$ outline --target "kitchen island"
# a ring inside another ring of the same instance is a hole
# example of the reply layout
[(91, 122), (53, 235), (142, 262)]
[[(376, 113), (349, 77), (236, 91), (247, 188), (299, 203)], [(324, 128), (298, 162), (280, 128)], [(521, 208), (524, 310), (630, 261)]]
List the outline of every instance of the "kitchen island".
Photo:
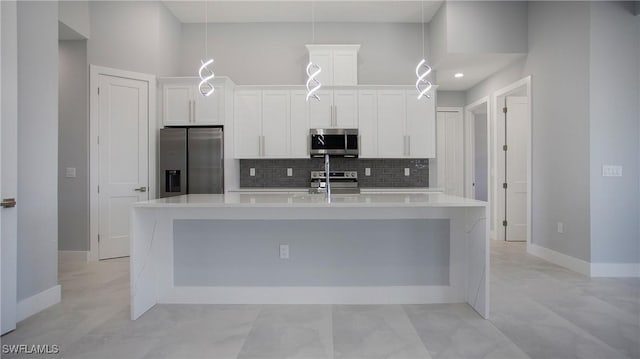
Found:
[(225, 195), (186, 195), (134, 203), (131, 220), (131, 318), (136, 319), (157, 303), (242, 304), (393, 304), (466, 302), (485, 318), (489, 316), (489, 255), (487, 210), (485, 202), (436, 193), (377, 193), (332, 196), (329, 203), (323, 194), (287, 193), (229, 193)]

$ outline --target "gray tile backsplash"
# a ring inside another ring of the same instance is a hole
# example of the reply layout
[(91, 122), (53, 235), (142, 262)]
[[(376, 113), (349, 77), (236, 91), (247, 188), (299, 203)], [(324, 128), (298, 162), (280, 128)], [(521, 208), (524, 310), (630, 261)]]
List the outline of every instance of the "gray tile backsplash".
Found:
[[(359, 159), (335, 157), (331, 159), (331, 170), (339, 171), (354, 170), (358, 172), (359, 187), (428, 187), (429, 183), (428, 179), (429, 173), (428, 159)], [(250, 159), (240, 160), (240, 187), (246, 188), (283, 187), (309, 187), (310, 177), (310, 170), (324, 170), (324, 160), (320, 158), (312, 158), (308, 159)], [(371, 176), (365, 176), (365, 168), (371, 168)], [(404, 175), (404, 168), (410, 168), (410, 176)], [(292, 176), (287, 176), (287, 168), (293, 168)], [(255, 168), (255, 176), (250, 176), (250, 168)]]

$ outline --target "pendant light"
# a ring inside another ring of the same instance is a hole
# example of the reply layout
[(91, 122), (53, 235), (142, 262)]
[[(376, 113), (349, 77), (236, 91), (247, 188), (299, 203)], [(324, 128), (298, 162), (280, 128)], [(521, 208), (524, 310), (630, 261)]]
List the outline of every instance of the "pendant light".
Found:
[(425, 1), (421, 0), (422, 40), (422, 59), (417, 66), (415, 71), (417, 76), (416, 87), (418, 94), (417, 98), (418, 100), (424, 97), (431, 98), (428, 93), (432, 87), (432, 83), (425, 78), (431, 73), (432, 69), (427, 63), (425, 57), (425, 33), (424, 10), (424, 2)]
[[(213, 64), (214, 60), (212, 58), (207, 60), (201, 60), (201, 65), (198, 72), (200, 80), (201, 80), (198, 86), (199, 91), (202, 96), (210, 96), (215, 90), (214, 86), (211, 81), (215, 78), (215, 73), (208, 67)], [(208, 57), (208, 0), (205, 0), (205, 59), (209, 58)]]
[[(306, 68), (306, 73), (308, 77), (306, 83), (306, 87), (307, 91), (306, 100), (308, 102), (310, 98), (320, 101), (320, 98), (316, 92), (320, 89), (322, 85), (316, 77), (321, 73), (322, 69), (319, 65), (312, 63), (311, 58)], [(312, 44), (315, 43), (315, 20), (314, 1), (311, 1), (311, 16), (312, 38)]]

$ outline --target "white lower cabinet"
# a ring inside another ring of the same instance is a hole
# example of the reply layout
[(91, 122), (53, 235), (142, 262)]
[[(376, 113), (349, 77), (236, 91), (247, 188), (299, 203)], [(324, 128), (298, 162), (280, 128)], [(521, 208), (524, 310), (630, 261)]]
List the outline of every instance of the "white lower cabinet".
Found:
[(294, 90), (252, 89), (237, 89), (235, 93), (234, 109), (235, 123), (235, 158), (241, 159), (258, 158), (308, 158), (308, 135), (309, 129), (308, 118), (309, 110), (305, 91)]

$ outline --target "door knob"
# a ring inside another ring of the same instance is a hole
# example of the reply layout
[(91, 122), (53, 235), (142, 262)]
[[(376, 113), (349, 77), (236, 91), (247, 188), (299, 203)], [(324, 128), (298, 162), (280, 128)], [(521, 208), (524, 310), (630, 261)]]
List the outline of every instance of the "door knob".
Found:
[(4, 198), (0, 204), (0, 207), (5, 208), (11, 208), (15, 207), (17, 202), (16, 201), (14, 198)]
[(144, 187), (135, 188), (134, 191), (142, 192), (146, 192), (147, 190), (147, 188), (143, 186)]

